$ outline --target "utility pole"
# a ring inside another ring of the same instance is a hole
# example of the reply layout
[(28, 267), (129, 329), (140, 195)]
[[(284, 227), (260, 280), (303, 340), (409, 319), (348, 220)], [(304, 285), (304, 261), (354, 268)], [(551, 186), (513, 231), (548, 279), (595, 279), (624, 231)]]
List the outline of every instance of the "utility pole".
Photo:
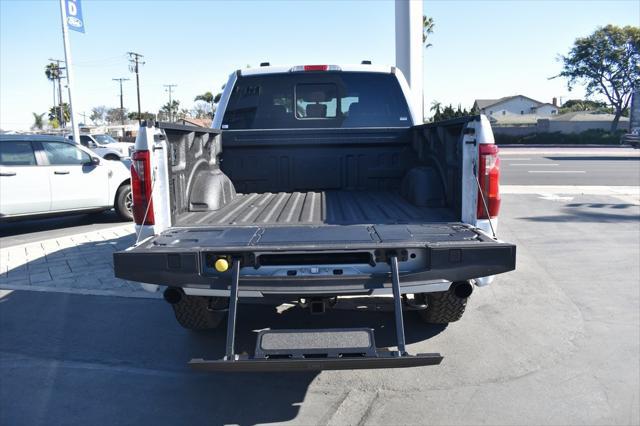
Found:
[(178, 86), (175, 84), (167, 84), (162, 86), (166, 87), (165, 91), (169, 94), (169, 121), (173, 122), (173, 115), (172, 96), (172, 92), (173, 88)]
[(129, 81), (129, 79), (127, 78), (114, 78), (111, 80), (119, 82), (120, 90), (120, 106), (121, 116), (122, 132), (122, 136), (124, 139), (125, 135), (125, 126), (124, 128), (125, 122), (124, 112), (123, 101), (123, 88), (122, 83), (125, 81)]
[[(66, 122), (64, 118), (64, 114), (63, 103), (61, 81), (62, 77), (62, 70), (66, 70), (66, 67), (61, 67), (60, 64), (66, 62), (63, 60), (49, 58), (48, 60), (56, 63), (56, 69), (57, 75), (56, 79), (58, 83), (58, 117), (60, 126), (64, 129)], [(55, 94), (54, 97), (55, 100)]]
[(146, 63), (141, 61), (144, 56), (138, 53), (132, 52), (127, 52), (130, 57), (129, 62), (130, 60), (130, 71), (135, 72), (136, 76), (137, 95), (138, 115), (138, 121), (141, 125), (141, 110), (140, 95), (139, 72), (139, 65), (143, 65)]

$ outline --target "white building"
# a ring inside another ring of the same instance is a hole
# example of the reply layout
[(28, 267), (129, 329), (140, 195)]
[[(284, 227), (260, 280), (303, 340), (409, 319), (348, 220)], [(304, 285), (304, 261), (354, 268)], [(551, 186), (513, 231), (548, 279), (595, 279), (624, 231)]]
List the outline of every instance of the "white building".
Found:
[(559, 107), (555, 105), (556, 101), (554, 97), (554, 103), (544, 103), (522, 95), (517, 95), (494, 99), (476, 99), (473, 106), (482, 113), (500, 122), (500, 117), (511, 116), (517, 115), (518, 116), (528, 115), (541, 118), (548, 117), (558, 114)]

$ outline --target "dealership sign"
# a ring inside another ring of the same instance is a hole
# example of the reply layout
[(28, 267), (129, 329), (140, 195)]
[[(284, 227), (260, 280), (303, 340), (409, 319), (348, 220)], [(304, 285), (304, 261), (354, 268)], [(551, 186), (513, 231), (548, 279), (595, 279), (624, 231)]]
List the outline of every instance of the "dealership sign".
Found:
[(84, 23), (82, 15), (81, 0), (65, 0), (66, 7), (66, 11), (67, 23), (68, 29), (84, 33)]

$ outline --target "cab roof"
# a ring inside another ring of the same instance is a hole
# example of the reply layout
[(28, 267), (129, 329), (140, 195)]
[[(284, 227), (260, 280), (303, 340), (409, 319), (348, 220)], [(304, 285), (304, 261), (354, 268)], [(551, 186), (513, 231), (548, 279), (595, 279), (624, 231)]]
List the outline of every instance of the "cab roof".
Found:
[[(329, 72), (334, 71), (341, 72), (360, 72), (383, 73), (390, 74), (395, 73), (396, 67), (386, 65), (360, 64), (349, 64), (345, 65), (335, 64), (326, 64), (330, 69), (326, 70)], [(298, 71), (294, 71), (294, 68), (302, 68), (306, 66), (320, 66), (315, 64), (298, 64), (300, 65), (278, 66), (265, 66), (250, 68), (240, 69), (236, 72), (242, 76), (276, 74), (295, 72), (305, 72), (301, 69)]]
[(62, 136), (54, 135), (28, 134), (4, 134), (0, 136), (0, 142), (11, 141), (46, 141), (65, 142), (69, 143), (70, 141)]

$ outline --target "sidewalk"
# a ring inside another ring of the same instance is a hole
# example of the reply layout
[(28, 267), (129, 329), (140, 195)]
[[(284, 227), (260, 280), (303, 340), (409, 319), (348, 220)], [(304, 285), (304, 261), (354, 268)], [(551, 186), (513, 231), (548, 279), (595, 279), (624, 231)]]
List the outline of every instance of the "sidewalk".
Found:
[(114, 278), (112, 252), (128, 248), (134, 243), (135, 239), (131, 225), (121, 225), (112, 228), (5, 248), (0, 248), (0, 289), (65, 292), (80, 294), (107, 295), (114, 296), (160, 298), (160, 294), (154, 294), (144, 291), (139, 284)]

